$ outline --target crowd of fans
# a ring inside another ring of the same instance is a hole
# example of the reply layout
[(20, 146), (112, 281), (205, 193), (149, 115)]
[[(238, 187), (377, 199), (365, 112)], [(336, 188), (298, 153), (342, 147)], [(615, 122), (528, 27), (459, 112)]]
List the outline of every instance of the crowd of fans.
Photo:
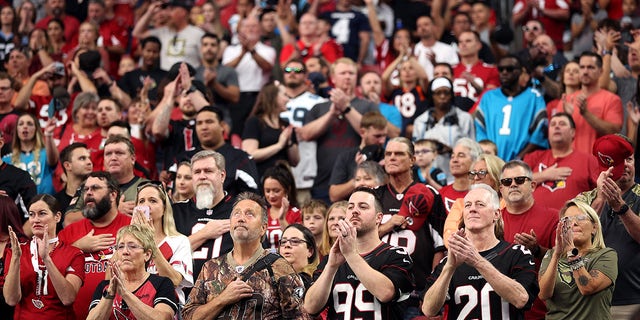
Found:
[(0, 1), (0, 267), (1, 317), (20, 319), (349, 319), (505, 318), (514, 319), (628, 319), (640, 310), (640, 194), (635, 161), (640, 118), (640, 21), (636, 0), (515, 1), (377, 0), (171, 0), (167, 1), (61, 0)]

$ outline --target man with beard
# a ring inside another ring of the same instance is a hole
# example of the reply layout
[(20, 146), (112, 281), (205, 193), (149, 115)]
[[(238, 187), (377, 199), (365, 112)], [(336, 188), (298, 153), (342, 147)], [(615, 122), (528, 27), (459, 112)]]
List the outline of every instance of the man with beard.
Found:
[(209, 150), (197, 152), (191, 159), (192, 172), (195, 197), (185, 202), (173, 203), (173, 209), (176, 228), (180, 233), (188, 236), (193, 254), (193, 277), (197, 278), (205, 262), (226, 253), (232, 249), (233, 243), (229, 233), (230, 227), (229, 217), (234, 199), (223, 190), (223, 182), (226, 176), (225, 165), (225, 158), (219, 153)]
[(218, 152), (224, 157), (226, 164), (224, 168), (226, 172), (226, 178), (224, 181), (224, 190), (228, 191), (231, 195), (237, 195), (244, 191), (257, 192), (259, 178), (257, 168), (253, 159), (245, 152), (232, 146), (224, 141), (224, 130), (225, 130), (222, 110), (213, 106), (207, 106), (198, 111), (196, 118), (196, 132), (198, 139), (201, 143), (201, 147), (193, 151), (187, 151), (177, 156), (177, 163), (191, 159), (194, 154), (201, 150), (209, 150)]
[[(262, 196), (247, 192), (240, 194), (231, 214), (230, 225), (233, 242), (233, 251), (209, 261), (205, 264), (184, 308), (183, 316), (185, 320), (200, 319), (263, 319), (267, 320), (284, 319), (309, 319), (302, 307), (304, 288), (303, 283), (291, 265), (282, 257), (262, 248), (261, 241), (265, 234), (267, 226), (267, 205)], [(216, 283), (211, 287), (210, 283)]]
[(599, 215), (602, 228), (602, 232), (606, 246), (615, 249), (618, 254), (618, 268), (619, 272), (612, 298), (612, 319), (628, 319), (637, 312), (640, 305), (640, 221), (638, 214), (640, 210), (640, 185), (634, 182), (635, 170), (635, 159), (633, 153), (633, 147), (627, 137), (617, 134), (604, 136), (596, 141), (594, 148), (594, 153), (598, 154), (599, 163), (602, 170), (597, 181), (597, 188), (578, 195), (576, 199), (590, 204)]
[(120, 228), (131, 223), (130, 217), (117, 211), (117, 206), (120, 196), (120, 189), (117, 182), (113, 179), (109, 173), (102, 171), (90, 172), (85, 182), (81, 188), (84, 205), (81, 212), (85, 218), (67, 226), (57, 235), (60, 241), (71, 244), (84, 252), (85, 256), (85, 277), (83, 285), (80, 289), (74, 304), (75, 319), (86, 319), (91, 298), (96, 287), (100, 281), (104, 280), (110, 259), (114, 253), (115, 236)]
[(207, 33), (201, 37), (201, 48), (200, 53), (202, 65), (197, 68), (195, 78), (205, 84), (212, 92), (216, 105), (225, 111), (225, 117), (231, 117), (228, 116), (231, 105), (239, 102), (240, 92), (238, 81), (238, 75), (234, 69), (219, 63), (218, 55), (220, 47), (220, 40), (217, 35), (211, 33)]
[[(45, 127), (49, 117), (49, 107), (55, 107), (56, 127), (63, 132), (65, 127), (73, 123), (73, 103), (76, 97), (80, 92), (74, 92), (70, 98), (66, 89), (67, 79), (64, 65), (59, 62), (56, 62), (44, 67), (32, 75), (19, 91), (14, 102), (15, 110), (24, 110), (36, 115), (40, 122), (41, 127)], [(87, 77), (85, 73), (78, 69), (77, 64), (71, 62), (71, 75), (77, 78), (82, 92), (87, 92), (96, 93), (97, 89), (91, 80)], [(33, 90), (38, 80), (45, 80), (49, 88), (50, 96), (45, 96), (33, 94)], [(55, 103), (51, 100), (55, 98)]]
[(383, 216), (382, 207), (373, 190), (366, 188), (357, 188), (350, 196), (345, 220), (338, 221), (338, 236), (328, 255), (321, 262), (314, 274), (314, 283), (306, 294), (304, 308), (309, 314), (318, 314), (328, 306), (328, 319), (402, 319), (403, 312), (399, 309), (398, 302), (406, 299), (413, 288), (411, 270), (413, 264), (408, 254), (402, 249), (382, 242), (378, 236), (378, 228)]
[[(307, 78), (307, 69), (304, 63), (300, 59), (294, 58), (284, 64), (283, 71), (285, 94), (290, 98), (286, 105), (288, 110), (281, 113), (280, 117), (286, 120), (296, 128), (301, 128), (304, 124), (305, 115), (317, 104), (326, 100), (308, 91)], [(295, 179), (295, 183), (298, 190), (298, 203), (305, 203), (312, 198), (310, 192), (317, 171), (316, 152), (317, 145), (315, 140), (305, 141), (298, 135), (298, 145), (300, 156), (300, 160), (297, 166), (292, 169)]]

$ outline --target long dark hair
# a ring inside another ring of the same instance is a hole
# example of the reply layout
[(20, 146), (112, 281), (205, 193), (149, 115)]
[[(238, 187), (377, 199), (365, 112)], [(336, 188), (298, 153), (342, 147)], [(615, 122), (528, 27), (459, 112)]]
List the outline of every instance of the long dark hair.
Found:
[(277, 181), (282, 185), (286, 192), (291, 207), (298, 207), (297, 198), (297, 189), (295, 184), (295, 180), (292, 173), (290, 168), (286, 161), (279, 160), (271, 167), (266, 170), (262, 178), (262, 184), (264, 187), (264, 182), (267, 178), (271, 178)]
[(23, 225), (22, 220), (20, 216), (20, 212), (14, 201), (8, 196), (0, 196), (0, 229), (3, 232), (7, 232), (9, 226), (11, 226), (18, 237), (19, 241), (26, 241), (27, 239), (22, 226)]

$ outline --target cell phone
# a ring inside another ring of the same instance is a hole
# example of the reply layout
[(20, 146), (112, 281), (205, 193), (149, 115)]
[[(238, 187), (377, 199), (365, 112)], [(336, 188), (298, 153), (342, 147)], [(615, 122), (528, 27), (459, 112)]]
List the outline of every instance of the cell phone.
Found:
[(134, 211), (142, 211), (144, 215), (147, 219), (150, 219), (150, 208), (147, 206), (136, 206), (134, 209)]
[(51, 119), (55, 117), (55, 115), (57, 108), (57, 99), (54, 98), (53, 97), (48, 106), (48, 118)]

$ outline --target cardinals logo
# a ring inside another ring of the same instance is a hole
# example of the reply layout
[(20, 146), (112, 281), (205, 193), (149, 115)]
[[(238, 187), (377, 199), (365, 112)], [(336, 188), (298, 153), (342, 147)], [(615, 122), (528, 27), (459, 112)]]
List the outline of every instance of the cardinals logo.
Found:
[(598, 157), (601, 164), (605, 165), (608, 167), (610, 167), (614, 165), (614, 161), (613, 158), (600, 152), (598, 152)]
[[(541, 185), (546, 188), (552, 192), (554, 192), (557, 190), (566, 188), (566, 180), (557, 180), (553, 181), (546, 181)], [(546, 164), (540, 163), (538, 167), (538, 171), (541, 172), (549, 167)]]

